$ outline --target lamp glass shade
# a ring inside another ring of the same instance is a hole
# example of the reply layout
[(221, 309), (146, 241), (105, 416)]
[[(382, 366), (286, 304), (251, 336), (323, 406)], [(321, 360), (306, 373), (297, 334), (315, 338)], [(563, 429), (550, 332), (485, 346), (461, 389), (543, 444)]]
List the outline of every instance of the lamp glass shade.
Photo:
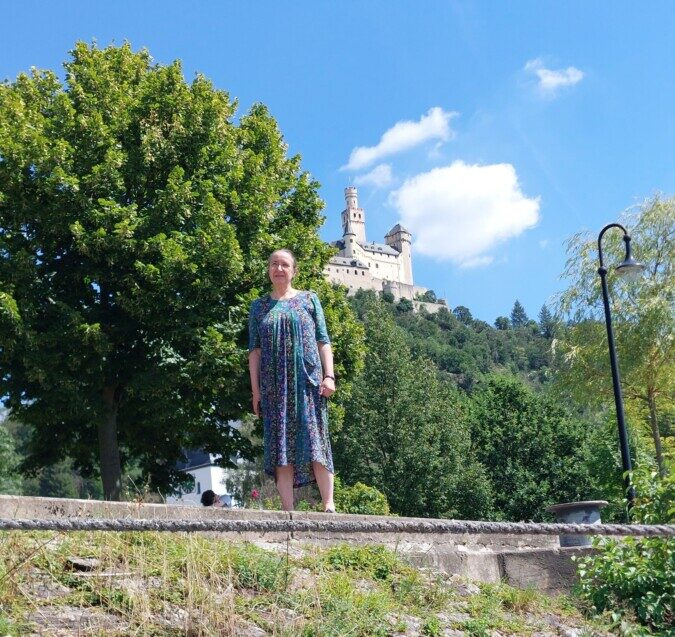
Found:
[(642, 275), (646, 269), (646, 266), (636, 261), (631, 257), (629, 257), (616, 267), (617, 273), (623, 278), (630, 281), (638, 280)]

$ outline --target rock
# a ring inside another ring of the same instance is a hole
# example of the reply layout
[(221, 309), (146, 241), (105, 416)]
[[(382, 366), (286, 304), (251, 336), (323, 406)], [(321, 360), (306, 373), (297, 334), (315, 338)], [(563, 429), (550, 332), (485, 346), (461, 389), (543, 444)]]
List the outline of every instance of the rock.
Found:
[(578, 629), (562, 625), (558, 626), (558, 634), (562, 637), (580, 637), (582, 631)]
[(244, 620), (240, 620), (237, 625), (235, 634), (239, 637), (267, 637), (268, 633), (264, 630), (255, 624)]
[(45, 600), (61, 598), (71, 594), (71, 589), (57, 581), (48, 573), (34, 569), (28, 573), (28, 578), (22, 591), (25, 594), (29, 597)]
[(447, 580), (448, 585), (460, 596), (471, 596), (480, 594), (481, 590), (477, 585), (469, 581), (468, 581), (457, 575), (452, 575)]
[(402, 634), (408, 637), (414, 637), (421, 635), (422, 621), (420, 618), (414, 616), (406, 615), (399, 615), (396, 619), (397, 621), (393, 624), (395, 625), (398, 623), (402, 623), (406, 625), (405, 632)]
[(85, 572), (93, 571), (101, 566), (101, 561), (94, 558), (80, 558), (71, 556), (66, 559), (66, 567), (71, 570)]
[(301, 590), (305, 590), (313, 588), (316, 584), (317, 576), (308, 569), (304, 568), (294, 568), (291, 572), (291, 576), (287, 588), (289, 592), (295, 592)]
[(478, 586), (470, 582), (456, 584), (454, 589), (457, 594), (461, 596), (468, 596), (479, 595), (481, 591)]
[(451, 612), (446, 611), (437, 614), (438, 619), (444, 624), (454, 625), (457, 624), (462, 624), (467, 621), (471, 619), (471, 616), (467, 613), (459, 611), (455, 611)]
[(129, 625), (117, 616), (88, 608), (81, 608), (70, 606), (43, 606), (38, 608), (26, 616), (25, 620), (35, 625), (31, 637), (66, 637), (104, 634), (108, 636), (128, 634)]

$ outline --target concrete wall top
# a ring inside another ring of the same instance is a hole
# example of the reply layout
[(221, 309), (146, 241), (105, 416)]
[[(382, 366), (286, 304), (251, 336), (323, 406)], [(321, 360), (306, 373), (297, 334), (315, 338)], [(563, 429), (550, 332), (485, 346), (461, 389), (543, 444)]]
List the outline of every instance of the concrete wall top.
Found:
[[(164, 519), (171, 520), (179, 519), (200, 520), (218, 519), (269, 520), (275, 519), (316, 520), (325, 521), (331, 518), (323, 513), (267, 511), (252, 509), (229, 509), (175, 505), (33, 497), (0, 495), (0, 518), (45, 519), (66, 517), (100, 518)], [(335, 533), (318, 531), (314, 532), (292, 532), (293, 539), (315, 544), (331, 544), (339, 542), (375, 543), (394, 546), (423, 544), (465, 550), (493, 552), (511, 549), (558, 547), (558, 536), (528, 535), (449, 533), (382, 533), (372, 534), (356, 532)], [(266, 541), (287, 541), (288, 533), (236, 533), (237, 537), (248, 539), (265, 536)], [(392, 520), (385, 517), (352, 515), (344, 516), (337, 514), (338, 518), (346, 518), (356, 523), (360, 520)], [(414, 518), (395, 518), (401, 520), (417, 520)], [(428, 519), (418, 519), (424, 523)]]

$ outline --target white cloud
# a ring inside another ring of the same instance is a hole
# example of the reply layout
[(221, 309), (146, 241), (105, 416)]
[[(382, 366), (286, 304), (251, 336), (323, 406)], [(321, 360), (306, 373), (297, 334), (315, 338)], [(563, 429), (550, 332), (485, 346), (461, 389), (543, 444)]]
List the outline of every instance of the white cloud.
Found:
[(419, 174), (405, 181), (401, 187), (390, 194), (390, 201), (397, 210), (402, 223), (413, 233), (415, 251), (441, 260), (448, 260), (462, 267), (476, 267), (488, 265), (493, 257), (486, 253), (497, 245), (535, 226), (539, 220), (540, 198), (528, 198), (521, 192), (516, 172), (512, 164), (472, 165), (456, 160), (450, 165)]
[(448, 141), (455, 135), (450, 126), (450, 120), (458, 114), (451, 111), (445, 111), (440, 107), (433, 107), (417, 121), (399, 121), (384, 133), (377, 145), (369, 147), (357, 147), (352, 150), (348, 163), (341, 170), (360, 170), (369, 166), (383, 158), (412, 148), (430, 140)]
[(494, 257), (490, 256), (482, 256), (478, 257), (472, 258), (466, 260), (459, 264), (461, 268), (469, 269), (481, 267), (484, 267), (490, 264), (494, 261)]
[(538, 87), (543, 94), (551, 96), (555, 94), (560, 88), (574, 85), (578, 83), (583, 79), (585, 74), (580, 70), (572, 66), (562, 69), (555, 70), (546, 68), (540, 58), (527, 61), (524, 70), (535, 74), (538, 79)]
[(380, 164), (368, 173), (357, 176), (354, 180), (355, 185), (364, 186), (373, 186), (376, 188), (382, 188), (391, 184), (393, 180), (391, 165), (387, 164)]
[(542, 250), (547, 248), (549, 244), (549, 240), (547, 239), (543, 239), (539, 241), (539, 245)]

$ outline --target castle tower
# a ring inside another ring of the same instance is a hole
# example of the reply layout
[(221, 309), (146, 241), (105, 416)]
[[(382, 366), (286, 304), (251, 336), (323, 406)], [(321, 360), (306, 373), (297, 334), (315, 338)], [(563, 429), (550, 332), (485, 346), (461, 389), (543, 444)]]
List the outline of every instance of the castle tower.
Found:
[(404, 228), (400, 224), (396, 224), (385, 237), (385, 243), (395, 249), (400, 253), (400, 268), (401, 282), (410, 285), (414, 285), (413, 281), (411, 247), (411, 241), (412, 237), (411, 233)]
[(346, 207), (342, 214), (343, 235), (346, 239), (347, 230), (351, 229), (354, 241), (362, 242), (366, 242), (365, 227), (365, 214), (362, 208), (358, 207), (357, 189), (352, 186), (345, 188), (345, 195)]
[(356, 240), (356, 235), (352, 226), (352, 221), (349, 215), (345, 215), (343, 211), (343, 232), (344, 254), (347, 258), (355, 257), (354, 244)]

